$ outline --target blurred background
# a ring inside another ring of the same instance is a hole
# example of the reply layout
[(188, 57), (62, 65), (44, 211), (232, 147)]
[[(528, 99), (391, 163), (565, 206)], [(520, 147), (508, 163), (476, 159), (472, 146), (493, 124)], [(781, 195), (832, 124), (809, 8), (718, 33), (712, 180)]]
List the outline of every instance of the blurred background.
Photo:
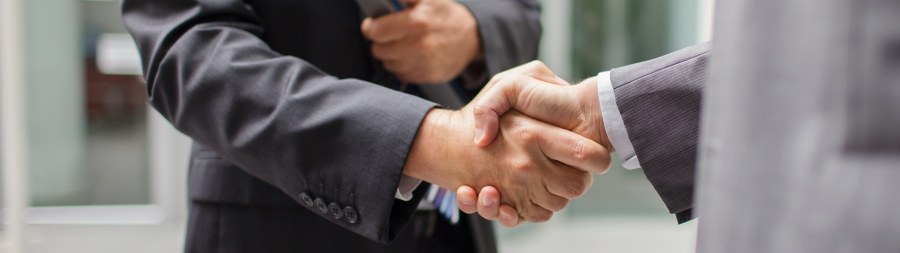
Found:
[[(28, 206), (23, 227), (3, 226), (2, 234), (19, 233), (27, 237), (28, 252), (181, 252), (186, 218), (186, 174), (190, 141), (175, 130), (146, 103), (145, 88), (140, 77), (140, 62), (134, 43), (122, 24), (117, 1), (109, 0), (20, 0), (18, 20), (0, 17), (0, 37), (21, 36), (20, 47), (15, 54), (0, 54), (3, 63), (19, 62), (23, 70), (17, 80), (4, 78), (22, 83), (20, 116), (28, 133), (18, 141), (2, 140), (13, 152), (22, 149), (27, 156), (21, 163), (29, 172), (27, 191), (4, 186), (4, 197), (22, 199)], [(708, 40), (710, 36), (713, 0), (543, 0), (543, 35), (540, 58), (563, 78), (574, 81), (584, 79), (611, 68), (650, 59), (692, 44)], [(697, 221), (678, 226), (640, 170), (625, 170), (617, 158), (608, 173), (596, 177), (592, 189), (549, 222), (510, 228), (496, 227), (502, 252), (692, 252)], [(17, 108), (0, 106), (0, 114), (15, 114)], [(7, 5), (0, 5), (0, 16), (11, 13), (1, 9)], [(1, 72), (13, 68), (2, 65)], [(3, 150), (6, 159), (11, 150)]]

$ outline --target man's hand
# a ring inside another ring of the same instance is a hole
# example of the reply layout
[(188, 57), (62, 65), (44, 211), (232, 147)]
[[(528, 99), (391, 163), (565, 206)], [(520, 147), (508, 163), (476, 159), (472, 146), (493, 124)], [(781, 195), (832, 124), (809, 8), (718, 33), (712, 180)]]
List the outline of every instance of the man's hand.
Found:
[[(541, 62), (535, 61), (496, 75), (474, 101), (473, 111), (476, 128), (475, 143), (480, 146), (489, 145), (496, 136), (498, 127), (502, 125), (498, 117), (513, 108), (529, 116), (574, 132), (600, 143), (611, 152), (613, 151), (605, 132), (600, 109), (597, 91), (597, 83), (595, 78), (588, 79), (578, 85), (572, 86), (561, 80)], [(512, 206), (498, 204), (495, 200), (500, 198), (500, 192), (492, 186), (485, 186), (478, 194), (470, 186), (460, 186), (457, 191), (459, 208), (464, 212), (471, 213), (477, 212), (487, 219), (498, 219), (503, 226), (515, 226), (524, 222), (516, 215), (516, 211)], [(585, 169), (592, 172), (603, 173), (608, 169), (608, 160), (606, 165)]]
[(605, 148), (589, 139), (512, 111), (499, 118), (501, 126), (493, 143), (480, 148), (471, 141), (474, 137), (474, 123), (470, 106), (460, 111), (433, 109), (424, 120), (414, 142), (404, 169), (404, 174), (450, 189), (465, 185), (480, 187), (490, 185), (497, 186), (504, 195), (495, 199), (497, 204), (501, 203), (517, 208), (516, 219), (533, 222), (542, 222), (548, 220), (554, 212), (564, 208), (569, 200), (581, 196), (592, 184), (592, 175), (585, 169), (607, 166), (610, 156)]
[[(480, 146), (489, 145), (497, 133), (500, 116), (510, 109), (514, 109), (526, 115), (565, 129), (572, 131), (601, 144), (605, 147), (611, 147), (605, 132), (598, 97), (596, 78), (590, 78), (577, 85), (572, 86), (559, 78), (540, 61), (534, 61), (495, 75), (472, 103), (476, 132), (475, 143)], [(607, 168), (593, 168), (592, 172), (603, 173)]]
[(483, 58), (479, 34), (475, 18), (465, 6), (452, 0), (407, 0), (411, 7), (403, 11), (386, 15), (376, 19), (368, 18), (362, 23), (362, 34), (372, 42), (372, 55), (383, 61), (385, 69), (393, 73), (402, 81), (423, 84), (440, 83), (449, 81), (460, 74), (470, 63)]

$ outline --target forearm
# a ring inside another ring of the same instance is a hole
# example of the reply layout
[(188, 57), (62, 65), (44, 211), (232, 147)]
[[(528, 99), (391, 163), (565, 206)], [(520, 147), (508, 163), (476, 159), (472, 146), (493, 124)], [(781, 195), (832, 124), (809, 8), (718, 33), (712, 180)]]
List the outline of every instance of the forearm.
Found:
[(415, 209), (415, 203), (398, 203), (393, 199), (412, 140), (425, 113), (435, 105), (421, 99), (362, 81), (350, 79), (342, 80), (328, 75), (303, 60), (277, 53), (258, 37), (262, 30), (251, 10), (239, 1), (185, 4), (162, 0), (123, 2), (123, 14), (126, 25), (138, 43), (144, 62), (150, 103), (179, 130), (252, 175), (280, 189), (301, 204), (299, 193), (310, 191), (316, 194), (340, 194), (333, 199), (345, 205), (354, 200), (362, 222), (354, 224), (335, 222), (373, 240), (388, 242), (398, 233), (403, 217), (393, 214)]

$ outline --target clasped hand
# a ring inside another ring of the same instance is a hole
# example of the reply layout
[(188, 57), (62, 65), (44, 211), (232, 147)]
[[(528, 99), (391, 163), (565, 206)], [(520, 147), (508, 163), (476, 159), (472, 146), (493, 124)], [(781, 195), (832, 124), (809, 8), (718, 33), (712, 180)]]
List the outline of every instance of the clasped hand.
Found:
[[(613, 151), (605, 132), (598, 99), (596, 78), (592, 78), (573, 86), (560, 79), (542, 63), (536, 61), (496, 75), (473, 102), (473, 116), (476, 128), (475, 143), (479, 146), (487, 146), (496, 138), (503, 123), (498, 120), (502, 115), (520, 112), (536, 119), (576, 133), (592, 140), (602, 145), (608, 153)], [(490, 186), (483, 187), (479, 195), (472, 187), (463, 185), (457, 189), (458, 205), (461, 211), (468, 213), (478, 212), (484, 218), (498, 221), (506, 227), (517, 226), (525, 221), (534, 222), (542, 222), (522, 215), (528, 207), (497, 200), (501, 199), (496, 187)], [(583, 169), (588, 172), (603, 173), (609, 168), (608, 158), (605, 163), (592, 167)], [(512, 109), (518, 111), (506, 112)]]
[[(496, 75), (471, 103), (459, 111), (432, 109), (425, 117), (413, 143), (404, 170), (404, 174), (450, 189), (458, 188), (458, 203), (461, 210), (468, 213), (478, 212), (487, 219), (500, 219), (501, 225), (514, 226), (526, 221), (541, 222), (550, 219), (554, 212), (562, 210), (571, 199), (579, 197), (587, 191), (593, 180), (591, 173), (604, 173), (609, 167), (610, 151), (599, 115), (599, 102), (594, 94), (593, 101), (588, 100), (588, 93), (596, 94), (596, 86), (584, 85), (572, 86), (560, 79), (540, 62), (533, 62)], [(476, 193), (472, 187), (483, 189), (476, 204)], [(598, 112), (594, 114), (581, 113), (590, 111)]]
[[(604, 173), (609, 165), (609, 151), (599, 114), (599, 102), (596, 98), (596, 86), (584, 85), (572, 86), (558, 77), (540, 62), (533, 62), (496, 75), (471, 104), (458, 111), (433, 109), (426, 115), (413, 143), (403, 173), (449, 189), (458, 188), (460, 210), (469, 213), (477, 211), (487, 219), (496, 219), (499, 215), (501, 224), (512, 226), (525, 221), (542, 222), (567, 205), (568, 201), (585, 193), (592, 183), (592, 173)], [(361, 27), (364, 36), (372, 41), (372, 54), (384, 63), (384, 67), (403, 81), (417, 83), (437, 83), (452, 79), (470, 64), (483, 58), (476, 21), (466, 7), (452, 0), (402, 0), (409, 8), (403, 11), (364, 21)], [(472, 187), (483, 188), (476, 208), (476, 193)], [(595, 94), (592, 102), (588, 94)]]

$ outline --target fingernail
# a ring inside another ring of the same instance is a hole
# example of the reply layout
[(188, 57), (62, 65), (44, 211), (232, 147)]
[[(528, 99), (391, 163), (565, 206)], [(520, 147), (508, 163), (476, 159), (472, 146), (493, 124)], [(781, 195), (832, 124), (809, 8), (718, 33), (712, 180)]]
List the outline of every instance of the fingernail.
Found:
[(467, 205), (471, 205), (473, 204), (473, 200), (471, 198), (465, 197), (461, 197), (460, 200), (463, 204), (469, 206)]
[(483, 138), (484, 134), (484, 130), (480, 127), (476, 127), (475, 136), (475, 137), (474, 141), (477, 142), (481, 139)]
[(492, 198), (486, 197), (483, 201), (483, 205), (489, 207), (494, 203), (494, 200)]
[(509, 216), (502, 212), (500, 214), (500, 219), (505, 220), (509, 220), (510, 218)]

